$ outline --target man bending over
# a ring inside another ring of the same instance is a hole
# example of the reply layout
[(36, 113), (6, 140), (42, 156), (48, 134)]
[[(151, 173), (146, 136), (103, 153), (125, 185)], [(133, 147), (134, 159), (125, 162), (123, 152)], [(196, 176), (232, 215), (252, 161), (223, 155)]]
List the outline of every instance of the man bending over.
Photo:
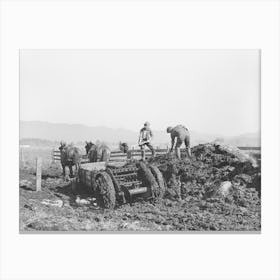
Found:
[(190, 158), (191, 157), (190, 140), (190, 134), (188, 130), (185, 126), (181, 125), (178, 125), (174, 127), (168, 127), (166, 132), (171, 134), (171, 148), (170, 152), (172, 152), (176, 140), (175, 150), (178, 158), (179, 160), (181, 157), (180, 148), (183, 142), (185, 143), (186, 148), (188, 157)]

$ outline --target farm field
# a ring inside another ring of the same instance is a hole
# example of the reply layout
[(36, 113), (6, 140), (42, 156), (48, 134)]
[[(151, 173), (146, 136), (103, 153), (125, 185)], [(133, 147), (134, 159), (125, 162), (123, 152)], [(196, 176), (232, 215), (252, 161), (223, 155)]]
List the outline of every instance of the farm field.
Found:
[[(171, 155), (159, 155), (149, 161), (154, 163), (161, 171), (167, 184), (165, 198), (152, 201), (136, 201), (131, 204), (121, 205), (112, 210), (100, 208), (90, 191), (84, 187), (73, 192), (69, 181), (64, 180), (59, 162), (52, 162), (51, 154), (52, 148), (28, 148), (24, 150), (24, 162), (20, 166), (19, 190), (20, 194), (19, 214), (20, 218), (19, 225), (20, 232), (50, 231), (149, 231), (261, 231), (261, 180), (260, 151), (253, 151), (237, 152), (236, 150), (222, 147), (216, 144), (201, 144), (192, 148), (193, 159), (189, 160), (185, 158), (178, 160)], [(42, 157), (42, 192), (35, 192), (35, 163), (36, 156)], [(221, 192), (220, 185), (225, 182), (230, 183), (232, 187), (227, 194)]]

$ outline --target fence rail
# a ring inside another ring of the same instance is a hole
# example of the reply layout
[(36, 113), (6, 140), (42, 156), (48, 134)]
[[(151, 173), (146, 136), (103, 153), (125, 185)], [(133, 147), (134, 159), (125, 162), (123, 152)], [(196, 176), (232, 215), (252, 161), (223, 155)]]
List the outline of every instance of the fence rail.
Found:
[[(131, 149), (133, 150), (129, 150), (126, 154), (120, 151), (113, 151), (111, 152), (110, 161), (124, 161), (128, 159), (136, 159), (141, 158), (141, 150), (139, 149)], [(58, 150), (53, 149), (52, 152), (52, 160), (55, 161), (60, 161), (60, 151)], [(260, 151), (262, 147), (237, 147), (241, 150), (248, 151)], [(156, 154), (166, 154), (168, 150), (169, 149), (155, 149)], [(89, 161), (86, 154), (82, 155), (82, 163), (90, 162)], [(149, 158), (152, 154), (150, 150), (146, 150), (145, 155)], [(182, 149), (183, 152), (186, 149)]]

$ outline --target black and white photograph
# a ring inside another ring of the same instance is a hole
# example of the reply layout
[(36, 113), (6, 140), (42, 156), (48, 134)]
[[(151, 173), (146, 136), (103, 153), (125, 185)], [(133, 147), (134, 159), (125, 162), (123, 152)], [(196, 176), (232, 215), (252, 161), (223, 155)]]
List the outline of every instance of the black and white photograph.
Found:
[(19, 108), (20, 114), (19, 139), (19, 233), (58, 232), (81, 233), (85, 232), (100, 233), (155, 233), (239, 232), (261, 233), (261, 51), (257, 49), (170, 49), (160, 50), (134, 49), (112, 50), (76, 49), (20, 49), (19, 54)]
[(215, 280), (280, 280), (280, 156), (280, 50), (280, 1), (269, 0), (174, 0), (129, 0), (60, 0), (20, 1), (2, 0), (0, 4), (0, 246), (0, 279), (11, 280), (90, 280), (94, 279)]

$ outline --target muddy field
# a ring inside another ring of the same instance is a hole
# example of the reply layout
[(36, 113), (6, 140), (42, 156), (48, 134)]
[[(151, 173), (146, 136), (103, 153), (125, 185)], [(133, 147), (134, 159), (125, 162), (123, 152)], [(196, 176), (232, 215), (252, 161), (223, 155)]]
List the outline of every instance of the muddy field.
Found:
[(50, 153), (44, 151), (42, 178), (42, 192), (35, 192), (35, 159), (36, 151), (32, 151), (25, 163), (20, 166), (20, 184), (19, 188), (20, 194), (19, 209), (20, 219), (19, 223), (20, 231), (142, 231), (261, 231), (261, 179), (260, 154), (246, 154), (236, 149), (216, 144), (203, 144), (192, 148), (193, 159), (189, 160), (185, 158), (178, 160), (171, 155), (158, 156), (150, 160), (159, 167), (166, 181), (167, 188), (164, 199), (153, 201), (137, 201), (131, 205), (127, 204), (117, 207), (113, 210), (101, 209), (90, 191), (85, 188), (73, 193), (70, 183), (63, 180), (61, 174), (62, 170), (58, 163), (52, 163), (49, 157)]

